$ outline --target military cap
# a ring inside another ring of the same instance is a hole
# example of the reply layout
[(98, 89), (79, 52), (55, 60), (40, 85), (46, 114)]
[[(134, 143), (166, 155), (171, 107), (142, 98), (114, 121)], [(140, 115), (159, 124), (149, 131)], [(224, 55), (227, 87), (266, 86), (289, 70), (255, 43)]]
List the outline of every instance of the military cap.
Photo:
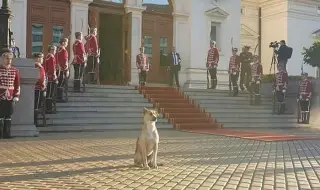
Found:
[(77, 37), (83, 34), (81, 33), (83, 32), (75, 32), (75, 37)]
[(4, 57), (13, 57), (14, 56), (12, 50), (8, 48), (5, 48), (1, 49), (1, 56)]
[(232, 48), (232, 51), (238, 51), (238, 48)]
[(250, 46), (246, 46), (248, 45), (244, 46), (245, 49), (250, 49)]
[(48, 47), (48, 51), (55, 50), (57, 49), (57, 47), (53, 45), (49, 45)]
[(44, 57), (44, 54), (40, 52), (36, 52), (38, 53), (33, 53), (33, 57), (36, 58), (40, 58)]
[(63, 38), (60, 40), (60, 44), (65, 43), (63, 42), (68, 42), (68, 38)]

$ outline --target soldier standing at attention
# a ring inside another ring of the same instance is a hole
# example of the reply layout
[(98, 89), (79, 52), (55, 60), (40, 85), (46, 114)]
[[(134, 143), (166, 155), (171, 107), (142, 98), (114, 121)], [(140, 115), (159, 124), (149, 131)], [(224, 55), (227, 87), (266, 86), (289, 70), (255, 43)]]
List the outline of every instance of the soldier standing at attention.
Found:
[(139, 53), (136, 57), (136, 65), (138, 70), (139, 76), (139, 85), (144, 86), (146, 85), (147, 77), (147, 73), (149, 70), (149, 62), (148, 58), (144, 53), (144, 47), (141, 47), (140, 50), (140, 55)]
[(238, 54), (237, 56), (238, 48), (233, 48), (232, 51), (232, 56), (230, 57), (228, 73), (229, 73), (229, 75), (232, 85), (233, 92), (233, 96), (237, 96), (238, 94), (238, 80), (240, 68), (240, 57)]
[(11, 138), (11, 116), (13, 113), (13, 104), (19, 101), (20, 93), (20, 77), (19, 72), (16, 68), (12, 67), (12, 60), (14, 56), (12, 51), (8, 49), (3, 52), (2, 52), (0, 64), (0, 138), (4, 138), (8, 139)]
[(207, 61), (206, 66), (209, 71), (211, 79), (211, 89), (215, 89), (217, 85), (217, 70), (219, 59), (219, 51), (216, 47), (216, 42), (214, 41), (210, 41), (210, 49), (208, 51), (207, 57)]
[(69, 66), (68, 62), (69, 58), (67, 49), (66, 49), (68, 45), (68, 40), (69, 39), (65, 38), (60, 41), (60, 46), (57, 51), (56, 55), (56, 59), (58, 67), (58, 77), (57, 96), (57, 101), (63, 101), (64, 87), (67, 77), (68, 79), (69, 73)]
[(76, 39), (73, 45), (73, 49), (74, 57), (73, 61), (74, 71), (74, 91), (76, 92), (80, 92), (81, 80), (83, 76), (84, 69), (86, 64), (86, 55), (84, 45), (82, 42), (82, 40), (83, 36), (81, 32), (76, 32), (75, 35)]
[(251, 67), (251, 76), (250, 89), (251, 97), (250, 95), (251, 100), (251, 104), (253, 104), (252, 99), (253, 98), (252, 96), (254, 95), (255, 104), (260, 104), (260, 89), (261, 81), (263, 73), (263, 68), (260, 62), (259, 58), (260, 57), (256, 55), (254, 56), (253, 57), (253, 63)]
[(287, 73), (282, 66), (283, 65), (278, 65), (278, 71), (276, 74), (276, 78), (274, 86), (274, 89), (276, 96), (277, 101), (279, 105), (279, 112), (280, 114), (284, 113), (285, 109), (285, 99), (288, 82), (288, 75)]
[(46, 102), (46, 110), (48, 114), (52, 113), (53, 111), (53, 98), (55, 98), (56, 87), (58, 82), (57, 78), (56, 65), (56, 60), (55, 56), (57, 48), (55, 47), (57, 46), (50, 45), (48, 49), (48, 53), (46, 57), (44, 65), (45, 71), (48, 81), (47, 87)]
[[(241, 65), (240, 82), (240, 87), (242, 91), (249, 88), (250, 77), (251, 71), (251, 66), (250, 64), (252, 61), (253, 56), (251, 52), (249, 52), (250, 48), (249, 46), (244, 46), (242, 50), (243, 50), (240, 54), (241, 61)], [(245, 81), (245, 86), (244, 84)]]
[(97, 29), (95, 26), (94, 28), (90, 28), (90, 34), (85, 37), (86, 42), (85, 44), (85, 48), (87, 55), (87, 64), (86, 73), (84, 74), (88, 75), (88, 79), (87, 77), (89, 83), (95, 83), (95, 75), (97, 75), (97, 64), (99, 64), (99, 58), (100, 54), (98, 46), (97, 37)]
[(33, 56), (35, 60), (35, 67), (40, 70), (39, 71), (40, 76), (38, 81), (36, 82), (35, 87), (35, 91), (34, 110), (34, 122), (36, 126), (37, 124), (37, 116), (40, 112), (40, 109), (43, 109), (43, 102), (45, 96), (46, 98), (46, 79), (45, 70), (42, 64), (43, 64), (43, 59), (44, 55), (41, 53), (34, 53)]

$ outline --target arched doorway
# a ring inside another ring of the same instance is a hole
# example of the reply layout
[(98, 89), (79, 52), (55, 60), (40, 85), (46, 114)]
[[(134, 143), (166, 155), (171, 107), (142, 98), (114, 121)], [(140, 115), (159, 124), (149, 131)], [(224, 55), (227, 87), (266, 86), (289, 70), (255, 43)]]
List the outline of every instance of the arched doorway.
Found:
[(169, 73), (167, 72), (166, 61), (166, 55), (172, 50), (173, 42), (173, 17), (172, 15), (173, 11), (173, 7), (171, 1), (165, 0), (145, 0), (143, 5), (147, 7), (143, 13), (142, 34), (142, 44), (145, 48), (145, 52), (148, 56), (151, 64), (151, 70), (148, 74), (148, 82), (155, 83), (168, 83), (169, 79)]

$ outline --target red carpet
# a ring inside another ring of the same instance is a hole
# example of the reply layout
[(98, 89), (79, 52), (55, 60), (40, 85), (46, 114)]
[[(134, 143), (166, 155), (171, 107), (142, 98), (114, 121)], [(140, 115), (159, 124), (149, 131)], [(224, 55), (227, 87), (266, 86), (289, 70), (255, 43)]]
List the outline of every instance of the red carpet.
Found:
[(320, 139), (320, 138), (308, 137), (298, 136), (292, 135), (278, 134), (258, 133), (252, 132), (238, 131), (223, 129), (196, 129), (192, 130), (181, 130), (185, 132), (204, 134), (209, 134), (223, 136), (252, 140), (270, 142), (281, 141), (285, 141), (304, 140), (313, 140)]
[(140, 93), (152, 103), (153, 103), (154, 107), (160, 111), (169, 122), (173, 125), (175, 129), (187, 130), (198, 129), (207, 129), (222, 128), (221, 124), (216, 123), (216, 119), (212, 117), (209, 113), (207, 113), (201, 108), (190, 99), (186, 96), (182, 92), (175, 88), (165, 87), (150, 87), (137, 87)]

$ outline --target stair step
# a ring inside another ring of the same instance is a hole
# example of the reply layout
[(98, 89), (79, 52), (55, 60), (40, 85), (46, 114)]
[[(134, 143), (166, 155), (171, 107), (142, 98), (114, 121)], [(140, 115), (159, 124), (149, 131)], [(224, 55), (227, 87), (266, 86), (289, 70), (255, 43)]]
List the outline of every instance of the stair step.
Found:
[(210, 114), (206, 113), (169, 113), (165, 114), (167, 116), (165, 117), (176, 118), (206, 118), (210, 117)]
[[(196, 103), (201, 104), (229, 104), (246, 105), (250, 105), (250, 101), (248, 97), (248, 99), (235, 100), (231, 98), (229, 99), (214, 99), (208, 100), (198, 99), (196, 100), (191, 97), (191, 99), (195, 100)], [(269, 101), (268, 101), (261, 101), (259, 106), (262, 105), (269, 105), (273, 103)]]
[(275, 123), (296, 123), (297, 119), (295, 118), (243, 118), (239, 117), (229, 118), (225, 118), (215, 117), (217, 118), (217, 122), (222, 123), (232, 122), (245, 123), (268, 123), (272, 125)]
[(159, 98), (166, 99), (164, 98), (169, 99), (183, 99), (185, 98), (184, 95), (178, 95), (180, 94), (171, 95), (170, 93), (168, 94), (146, 94), (146, 97), (150, 99), (153, 98)]
[(178, 124), (174, 125), (176, 129), (210, 129), (219, 128), (219, 125), (218, 124), (210, 123), (212, 124), (208, 123), (184, 123), (182, 124)]
[[(120, 89), (112, 88), (87, 88), (86, 86), (86, 94), (87, 92), (90, 93), (120, 93), (133, 94), (138, 93), (138, 91), (134, 89), (124, 89), (118, 88)], [(69, 87), (68, 90), (70, 92), (74, 91), (73, 90), (73, 88)]]
[(246, 105), (230, 104), (217, 104), (219, 103), (213, 104), (204, 104), (202, 103), (198, 105), (200, 106), (200, 107), (205, 109), (209, 108), (214, 109), (220, 109), (218, 110), (225, 109), (243, 109), (243, 111), (246, 111), (248, 109), (268, 109), (272, 111), (272, 104), (268, 105), (260, 106), (262, 105)]
[(188, 99), (174, 99), (158, 98), (151, 98), (152, 103), (153, 102), (162, 103), (188, 103), (191, 101)]
[[(66, 119), (48, 119), (47, 121), (47, 125), (81, 125), (100, 124), (143, 124), (143, 118), (141, 117), (137, 117), (139, 118), (128, 118), (130, 119), (122, 118), (88, 118)], [(157, 122), (158, 123), (168, 123), (168, 121), (167, 119), (159, 118)], [(42, 121), (40, 121), (39, 124), (42, 124)]]
[(189, 123), (189, 124), (196, 123), (207, 123), (212, 124), (210, 123), (215, 123), (212, 118), (170, 118), (170, 123), (176, 124), (180, 124)]
[(68, 97), (68, 103), (73, 102), (141, 102), (148, 103), (148, 100), (144, 99), (143, 97), (125, 98), (117, 98), (99, 97)]
[(177, 89), (177, 88), (168, 87), (164, 86), (145, 86), (143, 87), (138, 87), (142, 90), (158, 90), (173, 91)]
[(159, 103), (158, 106), (160, 108), (184, 108), (182, 109), (187, 108), (198, 108), (198, 105), (196, 104), (180, 103)]
[(58, 106), (58, 108), (71, 107), (152, 107), (152, 105), (151, 103), (139, 102), (69, 102), (67, 103), (60, 103)]
[[(87, 90), (92, 89), (98, 88), (105, 89), (115, 89), (122, 90), (120, 89), (127, 90), (135, 90), (136, 88), (135, 86), (121, 85), (100, 85), (90, 84), (86, 84), (86, 89), (89, 89)], [(69, 82), (68, 84), (69, 88), (72, 88), (73, 86), (73, 82)]]
[(93, 97), (115, 98), (143, 98), (143, 95), (136, 93), (129, 94), (123, 93), (97, 93), (83, 92), (85, 93), (79, 92), (69, 92), (68, 95), (69, 98), (74, 97)]
[[(57, 109), (58, 114), (60, 112), (113, 112), (117, 113), (126, 112), (139, 112), (143, 110), (143, 106), (131, 107), (117, 107), (119, 106), (111, 107), (62, 107), (58, 106)], [(149, 104), (148, 108), (152, 108), (152, 104)]]
[(47, 118), (52, 119), (69, 119), (88, 118), (88, 119), (95, 118), (137, 118), (141, 118), (142, 120), (142, 115), (143, 109), (141, 109), (140, 112), (137, 110), (134, 112), (121, 112), (115, 113), (114, 111), (110, 112), (58, 112), (55, 114), (50, 114), (46, 115)]
[(261, 122), (253, 123), (248, 123), (230, 122), (223, 122), (224, 128), (271, 128), (293, 128), (298, 127), (298, 124), (296, 123), (259, 123)]
[(233, 111), (223, 113), (219, 113), (219, 111), (218, 109), (215, 113), (211, 113), (211, 115), (217, 118), (248, 118), (246, 119), (255, 118), (265, 118), (274, 119), (272, 118), (279, 119), (289, 119), (296, 118), (296, 116), (291, 114), (287, 114), (277, 115), (270, 113), (272, 112), (266, 113), (259, 113), (241, 112), (231, 112)]
[[(39, 127), (39, 131), (42, 132), (67, 132), (96, 131), (115, 130), (140, 130), (142, 125), (143, 124), (95, 124), (93, 125), (65, 125), (55, 126), (43, 127)], [(158, 129), (171, 129), (174, 127), (170, 124), (158, 124), (156, 125)]]
[(159, 110), (163, 113), (199, 113), (203, 112), (202, 109), (198, 108), (163, 108)]

